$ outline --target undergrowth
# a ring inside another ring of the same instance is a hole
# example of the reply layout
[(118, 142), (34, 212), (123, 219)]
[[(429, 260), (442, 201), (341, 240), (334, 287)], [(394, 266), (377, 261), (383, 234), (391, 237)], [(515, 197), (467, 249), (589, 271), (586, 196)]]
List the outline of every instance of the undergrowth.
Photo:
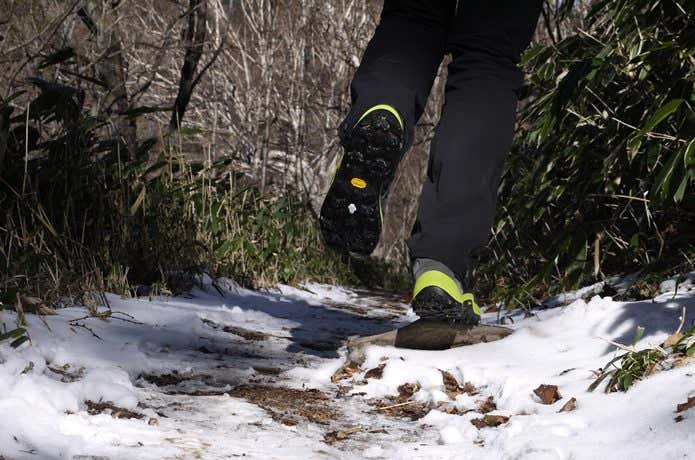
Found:
[(613, 357), (598, 373), (596, 379), (587, 390), (594, 391), (606, 380), (605, 392), (627, 391), (634, 383), (656, 372), (682, 366), (695, 361), (695, 325), (684, 331), (682, 331), (685, 319), (685, 308), (681, 317), (681, 324), (675, 333), (668, 337), (666, 341), (655, 347), (638, 350), (635, 347), (636, 342), (641, 338), (644, 332), (644, 328), (638, 327), (630, 347), (615, 343), (617, 347), (626, 352)]
[(0, 217), (0, 301), (12, 309), (20, 296), (41, 298), (51, 302), (89, 290), (106, 290), (123, 294), (150, 292), (175, 293), (190, 287), (190, 273), (233, 277), (242, 284), (256, 287), (307, 280), (347, 284), (358, 281), (347, 263), (327, 251), (322, 244), (311, 208), (291, 190), (261, 194), (254, 183), (232, 169), (230, 159), (192, 161), (173, 146), (181, 143), (149, 139), (141, 143), (137, 159), (124, 159), (122, 142), (109, 131), (109, 120), (91, 116), (83, 107), (84, 95), (79, 89), (35, 79), (32, 83), (37, 94), (25, 110), (12, 105), (11, 98), (0, 101), (0, 135), (3, 140), (0, 175), (0, 207), (5, 211)]
[(523, 59), (530, 84), (525, 88), (516, 141), (502, 177), (499, 207), (489, 254), (480, 268), (481, 292), (510, 306), (529, 303), (553, 293), (600, 281), (615, 275), (638, 273), (638, 279), (665, 277), (695, 269), (695, 195), (693, 191), (695, 176), (695, 11), (690, 4), (669, 0), (603, 0), (592, 3), (586, 28), (554, 45), (531, 47)]

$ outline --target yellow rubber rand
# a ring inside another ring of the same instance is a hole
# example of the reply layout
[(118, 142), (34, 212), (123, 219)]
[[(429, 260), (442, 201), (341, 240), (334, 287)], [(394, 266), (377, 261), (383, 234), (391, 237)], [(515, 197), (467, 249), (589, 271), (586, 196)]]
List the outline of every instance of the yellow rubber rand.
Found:
[(426, 287), (433, 286), (439, 287), (443, 290), (456, 301), (462, 304), (470, 302), (473, 310), (477, 315), (481, 314), (480, 308), (478, 306), (472, 293), (462, 293), (453, 279), (444, 273), (436, 270), (430, 270), (422, 274), (416, 281), (413, 293), (413, 298)]
[(399, 123), (401, 129), (404, 129), (404, 125), (401, 117), (397, 110), (393, 107), (389, 105), (385, 104), (378, 104), (365, 111), (355, 124), (356, 125), (369, 114), (377, 110), (383, 110), (387, 111), (391, 113), (395, 116)]

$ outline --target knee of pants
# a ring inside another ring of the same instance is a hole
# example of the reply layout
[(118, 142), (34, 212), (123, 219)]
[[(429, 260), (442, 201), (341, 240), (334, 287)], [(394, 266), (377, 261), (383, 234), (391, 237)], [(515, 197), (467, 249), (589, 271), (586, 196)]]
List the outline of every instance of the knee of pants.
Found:
[(517, 94), (523, 83), (523, 73), (511, 57), (492, 54), (486, 51), (478, 50), (464, 50), (453, 56), (448, 68), (447, 87), (451, 89), (464, 86), (475, 87), (490, 87), (502, 90), (509, 90)]

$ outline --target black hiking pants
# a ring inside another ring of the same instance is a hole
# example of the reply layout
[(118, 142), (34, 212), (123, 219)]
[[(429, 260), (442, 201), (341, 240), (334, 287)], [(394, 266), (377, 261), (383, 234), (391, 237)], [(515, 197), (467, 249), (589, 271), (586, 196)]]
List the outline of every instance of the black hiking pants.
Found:
[(512, 142), (517, 95), (523, 80), (518, 64), (521, 54), (531, 40), (541, 8), (541, 0), (385, 0), (380, 22), (366, 50), (351, 85), (352, 109), (341, 125), (341, 136), (354, 124), (364, 111), (377, 104), (391, 104), (400, 114), (405, 124), (406, 150), (412, 145), (414, 127), (422, 113), (439, 66), (445, 54), (451, 53), (453, 61), (449, 64), (444, 107), (432, 142), (427, 178), (422, 191), (416, 223), (408, 243), (412, 258), (430, 258), (441, 262), (451, 269), (464, 284), (469, 284), (477, 250), (488, 242), (494, 216), (497, 190), (502, 164)]

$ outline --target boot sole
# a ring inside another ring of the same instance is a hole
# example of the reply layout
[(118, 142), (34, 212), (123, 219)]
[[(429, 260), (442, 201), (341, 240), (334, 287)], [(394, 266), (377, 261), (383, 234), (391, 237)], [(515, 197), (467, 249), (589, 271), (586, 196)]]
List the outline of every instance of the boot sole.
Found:
[(386, 192), (392, 180), (401, 155), (402, 145), (402, 132), (398, 121), (393, 114), (381, 109), (369, 114), (355, 126), (351, 134), (339, 167), (322, 206), (320, 216), (320, 226), (325, 242), (330, 246), (344, 252), (359, 256), (369, 256), (378, 243), (382, 228), (381, 198)]
[(460, 303), (451, 298), (444, 290), (436, 286), (428, 286), (418, 293), (411, 304), (414, 311), (420, 318), (430, 320), (435, 320), (452, 323), (471, 325), (477, 325), (480, 321), (480, 316), (475, 313), (470, 305)]

